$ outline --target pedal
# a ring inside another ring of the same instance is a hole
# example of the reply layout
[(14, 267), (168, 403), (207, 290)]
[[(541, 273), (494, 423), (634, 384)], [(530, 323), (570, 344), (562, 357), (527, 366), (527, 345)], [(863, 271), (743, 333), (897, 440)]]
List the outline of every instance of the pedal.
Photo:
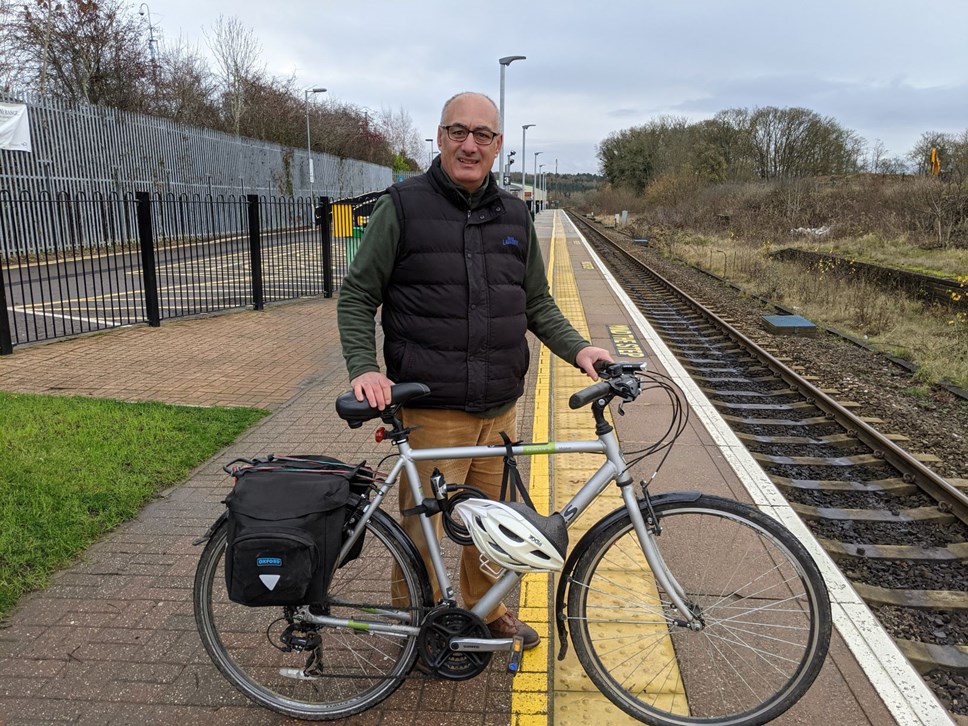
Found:
[(520, 636), (514, 636), (511, 651), (507, 668), (508, 672), (515, 674), (519, 671), (523, 653), (523, 638)]

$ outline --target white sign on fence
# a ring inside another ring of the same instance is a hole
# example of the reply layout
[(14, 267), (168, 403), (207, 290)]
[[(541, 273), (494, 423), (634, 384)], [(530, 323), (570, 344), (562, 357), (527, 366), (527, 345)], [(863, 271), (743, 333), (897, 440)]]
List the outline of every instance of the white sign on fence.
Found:
[(27, 104), (7, 103), (0, 102), (0, 150), (32, 152), (31, 144)]

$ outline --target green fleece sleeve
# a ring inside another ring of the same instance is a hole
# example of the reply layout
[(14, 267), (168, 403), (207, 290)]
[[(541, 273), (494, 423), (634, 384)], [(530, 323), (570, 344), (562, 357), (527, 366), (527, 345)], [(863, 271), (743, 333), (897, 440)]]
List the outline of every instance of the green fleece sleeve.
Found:
[(529, 329), (556, 355), (573, 365), (578, 352), (590, 344), (574, 328), (561, 311), (550, 293), (543, 259), (536, 231), (533, 224), (529, 222), (530, 239), (525, 281), (527, 296), (527, 316)]
[(380, 371), (376, 348), (375, 317), (394, 266), (400, 235), (400, 230), (392, 197), (388, 193), (379, 199), (374, 206), (358, 250), (339, 289), (337, 305), (337, 319), (342, 350), (350, 381), (365, 372)]

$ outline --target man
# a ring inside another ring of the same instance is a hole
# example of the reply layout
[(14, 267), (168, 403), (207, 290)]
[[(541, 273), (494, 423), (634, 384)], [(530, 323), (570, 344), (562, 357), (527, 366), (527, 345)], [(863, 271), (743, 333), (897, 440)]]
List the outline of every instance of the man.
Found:
[[(530, 357), (525, 333), (529, 329), (554, 352), (596, 379), (595, 361), (612, 359), (608, 351), (589, 345), (563, 316), (549, 292), (537, 236), (525, 204), (499, 188), (490, 170), (503, 145), (499, 112), (491, 99), (479, 93), (460, 93), (444, 104), (436, 141), (441, 152), (426, 174), (396, 184), (374, 205), (361, 246), (340, 289), (337, 318), (344, 355), (355, 397), (381, 409), (391, 400), (390, 385), (410, 380), (427, 384), (432, 392), (403, 411), (403, 423), (412, 429), (409, 441), (414, 448), (500, 444), (502, 430), (514, 439), (516, 428), (515, 402), (522, 394)], [(491, 499), (499, 496), (504, 459), (494, 458), (417, 463), (422, 483), (428, 482), (435, 463), (448, 483), (465, 483), (483, 490)], [(472, 608), (495, 579), (480, 569), (478, 550), (470, 545), (462, 550), (460, 584), (465, 607)], [(538, 645), (539, 635), (502, 604), (483, 619), (496, 637), (522, 636), (526, 649)], [(440, 595), (418, 519), (404, 516), (404, 525), (427, 563), (437, 599)], [(381, 304), (386, 374), (381, 372), (376, 356), (374, 315)], [(399, 487), (401, 512), (415, 505), (408, 485)]]

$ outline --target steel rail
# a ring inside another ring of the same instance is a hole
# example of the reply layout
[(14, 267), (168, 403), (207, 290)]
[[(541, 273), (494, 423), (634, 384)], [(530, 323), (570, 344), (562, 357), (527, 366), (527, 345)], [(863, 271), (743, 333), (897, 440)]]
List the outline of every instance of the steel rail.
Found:
[(797, 373), (693, 297), (666, 279), (658, 272), (613, 242), (582, 220), (573, 215), (572, 220), (578, 219), (581, 226), (609, 245), (610, 249), (624, 257), (629, 263), (638, 266), (704, 318), (712, 322), (721, 331), (771, 370), (785, 382), (857, 437), (859, 441), (872, 449), (876, 455), (896, 469), (963, 522), (968, 523), (968, 496), (879, 431), (851, 412), (825, 392)]

